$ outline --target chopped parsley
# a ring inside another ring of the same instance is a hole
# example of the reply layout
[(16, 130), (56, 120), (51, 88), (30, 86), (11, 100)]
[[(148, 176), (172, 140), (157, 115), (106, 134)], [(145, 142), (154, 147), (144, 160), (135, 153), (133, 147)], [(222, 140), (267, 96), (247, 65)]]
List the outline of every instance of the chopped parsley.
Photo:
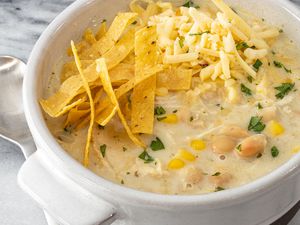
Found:
[(197, 8), (201, 8), (192, 1), (190, 0), (188, 1), (184, 4), (181, 6), (189, 8), (192, 7)]
[(248, 79), (249, 83), (252, 83), (253, 81), (253, 77), (251, 76), (247, 76), (247, 81)]
[(280, 28), (279, 33), (283, 33), (284, 32), (282, 28), (281, 30)]
[(201, 35), (205, 33), (211, 33), (208, 31), (203, 31), (205, 32), (191, 33), (190, 32), (189, 36), (194, 36)]
[(279, 68), (283, 68), (287, 73), (292, 73), (292, 70), (291, 69), (287, 69), (281, 62), (277, 61), (273, 61), (275, 67)]
[(246, 50), (244, 49), (249, 48), (249, 46), (246, 42), (241, 42), (237, 44), (236, 47), (237, 50)]
[(251, 131), (251, 130), (257, 133), (259, 133), (264, 130), (266, 125), (265, 124), (261, 122), (262, 118), (263, 117), (253, 116), (255, 117), (251, 117), (248, 127), (248, 130)]
[(240, 153), (241, 151), (241, 144), (239, 144), (236, 148)]
[(156, 108), (155, 106), (154, 114), (157, 115), (162, 115), (166, 113), (165, 109), (163, 107), (159, 106), (157, 106)]
[(271, 149), (271, 154), (273, 158), (277, 157), (279, 155), (279, 151), (277, 147), (275, 146), (274, 145)]
[(256, 73), (263, 64), (258, 58), (253, 65), (253, 68), (255, 69)]
[(251, 96), (252, 94), (252, 93), (251, 89), (250, 89), (243, 84), (241, 84), (241, 91), (246, 95)]
[(226, 189), (224, 188), (219, 186), (215, 188), (215, 192), (222, 191)]
[(222, 174), (220, 172), (217, 172), (211, 176), (218, 176)]
[(127, 148), (123, 146), (123, 148), (122, 146), (123, 152), (127, 151)]
[(161, 121), (167, 118), (168, 117), (165, 116), (161, 117), (157, 117), (157, 121)]
[(144, 163), (150, 163), (154, 161), (154, 158), (149, 155), (145, 149), (138, 157), (143, 160), (144, 160)]
[(150, 147), (153, 151), (157, 151), (165, 149), (164, 145), (161, 140), (157, 137), (156, 138), (156, 139), (151, 142)]
[(190, 122), (191, 122), (195, 119), (194, 118), (192, 115), (190, 118)]
[(286, 95), (294, 88), (295, 84), (296, 83), (283, 83), (279, 86), (278, 86), (274, 88), (278, 91), (280, 91), (275, 95), (277, 99), (283, 99), (285, 96)]
[(259, 109), (263, 109), (263, 107), (259, 102), (257, 105), (258, 110)]
[(180, 36), (179, 39), (179, 44), (181, 48), (183, 48), (185, 39), (184, 37)]
[(106, 152), (106, 146), (107, 148), (106, 144), (104, 144), (100, 146), (100, 151), (104, 159)]

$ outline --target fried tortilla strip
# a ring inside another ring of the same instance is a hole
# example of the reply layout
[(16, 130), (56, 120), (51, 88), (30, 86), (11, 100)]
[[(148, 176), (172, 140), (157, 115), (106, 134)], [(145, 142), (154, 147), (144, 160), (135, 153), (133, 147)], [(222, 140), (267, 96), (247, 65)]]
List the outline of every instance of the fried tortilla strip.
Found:
[(75, 45), (73, 41), (71, 41), (72, 50), (74, 55), (75, 60), (79, 73), (83, 83), (83, 86), (87, 94), (89, 99), (91, 115), (90, 124), (88, 131), (86, 144), (84, 154), (83, 165), (86, 167), (88, 167), (89, 161), (89, 151), (93, 127), (95, 114), (94, 103), (89, 85), (88, 81), (84, 75), (83, 72), (81, 64)]
[[(76, 75), (78, 75), (78, 72), (75, 61), (71, 61), (64, 64), (61, 73), (61, 82), (63, 82), (69, 78), (70, 77)], [(93, 60), (82, 60), (81, 63), (82, 63), (82, 67), (84, 70), (94, 62)]]
[(191, 86), (191, 82), (193, 74), (193, 70), (192, 69), (178, 68), (170, 68), (162, 71), (157, 74), (157, 88), (166, 88), (169, 90), (174, 91), (185, 90), (189, 90)]
[(138, 133), (142, 133), (151, 134), (153, 133), (154, 113), (155, 94), (156, 86), (156, 75), (152, 75), (136, 86), (134, 87), (133, 92), (131, 99), (132, 103), (131, 104), (132, 108), (131, 117), (131, 124), (132, 132), (137, 134)]
[[(154, 113), (155, 90), (156, 88), (156, 73), (158, 69), (159, 55), (158, 48), (156, 42), (157, 38), (156, 27), (147, 27), (143, 28), (136, 32), (135, 43), (135, 52), (136, 56), (135, 61), (135, 85), (136, 85), (133, 89), (131, 104), (132, 108), (131, 117), (131, 127), (133, 133), (142, 133), (151, 134), (153, 133)], [(149, 77), (146, 80), (145, 77)]]
[[(69, 77), (66, 81), (64, 81), (58, 91), (47, 100), (40, 100), (40, 103), (47, 114), (48, 114), (52, 117), (57, 117), (57, 115), (61, 115), (62, 109), (68, 105), (72, 100), (77, 95), (84, 92), (82, 80), (79, 75)], [(104, 58), (108, 61), (107, 68), (111, 69), (117, 66), (121, 61), (127, 57), (127, 56), (132, 50), (134, 46), (134, 31), (132, 30), (127, 33), (111, 50), (104, 55)], [(101, 85), (101, 82), (98, 81), (99, 77), (96, 72), (96, 63), (93, 63), (84, 70), (84, 75), (86, 79), (90, 85)], [(118, 76), (114, 77), (111, 77), (111, 82), (119, 84), (125, 80), (114, 80), (115, 78), (118, 79)]]
[(96, 40), (98, 41), (104, 36), (107, 31), (106, 20), (103, 20), (101, 23), (101, 24), (95, 36), (96, 36)]
[(113, 89), (111, 83), (106, 65), (105, 60), (104, 58), (101, 58), (96, 61), (97, 65), (97, 71), (99, 74), (101, 81), (103, 85), (104, 90), (107, 94), (112, 104), (112, 105), (117, 107), (117, 112), (120, 119), (130, 139), (137, 145), (144, 148), (145, 146), (145, 144), (137, 137), (132, 133), (128, 125), (124, 116), (121, 111), (117, 98)]
[(103, 55), (107, 52), (114, 46), (116, 45), (116, 43), (121, 37), (126, 28), (134, 22), (138, 14), (136, 13), (130, 13), (126, 12), (128, 13), (120, 13), (116, 16), (111, 25), (109, 29), (101, 39), (94, 44), (88, 49), (82, 53), (82, 57), (85, 59), (96, 59)]

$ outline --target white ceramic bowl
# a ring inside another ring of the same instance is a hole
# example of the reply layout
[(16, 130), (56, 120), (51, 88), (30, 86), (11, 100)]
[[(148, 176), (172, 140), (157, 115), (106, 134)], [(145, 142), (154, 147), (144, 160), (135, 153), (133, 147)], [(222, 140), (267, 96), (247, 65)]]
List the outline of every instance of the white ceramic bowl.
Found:
[[(285, 164), (270, 174), (249, 184), (236, 188), (215, 193), (193, 196), (171, 196), (142, 192), (118, 185), (99, 177), (85, 168), (69, 156), (55, 140), (49, 131), (43, 118), (38, 102), (41, 97), (49, 76), (56, 65), (60, 65), (66, 48), (69, 44), (71, 39), (79, 38), (84, 29), (103, 19), (112, 19), (115, 13), (126, 8), (129, 1), (125, 0), (78, 0), (57, 17), (46, 30), (34, 47), (28, 63), (28, 72), (25, 77), (23, 90), (25, 111), (27, 120), (38, 150), (25, 162), (19, 173), (19, 184), (27, 192), (51, 215), (61, 224), (81, 225), (98, 224), (108, 219), (105, 224), (110, 224), (114, 220), (119, 224), (146, 225), (180, 225), (184, 224), (189, 225), (203, 224), (208, 225), (246, 225), (269, 224), (282, 215), (292, 206), (300, 200), (300, 153)], [(231, 5), (239, 5), (266, 19), (267, 22), (279, 25), (283, 24), (285, 32), (296, 42), (300, 44), (299, 32), (300, 28), (300, 13), (292, 4), (285, 0), (266, 0), (262, 1), (246, 0), (228, 0)]]

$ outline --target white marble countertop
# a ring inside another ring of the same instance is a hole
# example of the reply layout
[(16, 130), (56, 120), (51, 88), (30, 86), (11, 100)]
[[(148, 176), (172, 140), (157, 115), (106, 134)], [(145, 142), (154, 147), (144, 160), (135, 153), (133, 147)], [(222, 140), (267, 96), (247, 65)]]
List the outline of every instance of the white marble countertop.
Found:
[[(19, 58), (26, 62), (32, 48), (41, 33), (54, 18), (59, 13), (67, 6), (73, 2), (73, 0), (0, 0), (0, 55), (11, 55)], [(24, 158), (20, 150), (15, 146), (7, 142), (0, 138), (0, 225), (46, 225), (46, 221), (43, 213), (36, 203), (34, 202), (24, 193), (20, 189), (17, 185), (16, 177), (18, 170), (23, 162)], [(297, 214), (289, 225), (300, 225), (300, 212)], [(287, 225), (281, 221), (280, 225)]]

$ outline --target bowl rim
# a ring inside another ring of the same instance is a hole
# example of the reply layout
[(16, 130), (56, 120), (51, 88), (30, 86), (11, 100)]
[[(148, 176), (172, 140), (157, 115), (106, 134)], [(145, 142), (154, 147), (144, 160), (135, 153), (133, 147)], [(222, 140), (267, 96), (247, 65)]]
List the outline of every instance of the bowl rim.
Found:
[[(121, 199), (130, 201), (136, 203), (169, 206), (202, 206), (216, 205), (220, 207), (227, 206), (233, 204), (234, 200), (248, 199), (258, 194), (260, 195), (276, 187), (284, 180), (299, 172), (300, 168), (300, 154), (297, 154), (288, 161), (272, 172), (245, 185), (219, 192), (197, 195), (169, 195), (146, 192), (130, 188), (114, 183), (99, 176), (84, 167), (63, 150), (52, 135), (48, 129), (43, 118), (36, 94), (38, 79), (38, 73), (37, 69), (39, 64), (43, 61), (43, 49), (46, 48), (48, 41), (54, 37), (57, 30), (61, 29), (61, 25), (64, 21), (68, 20), (73, 13), (88, 9), (88, 6), (96, 0), (77, 0), (56, 17), (42, 34), (33, 49), (30, 55), (27, 66), (27, 73), (24, 78), (23, 87), (23, 99), (25, 116), (31, 132), (39, 148), (55, 155), (61, 162), (62, 166), (68, 170), (72, 169), (72, 173), (76, 170), (76, 175), (86, 182), (90, 182), (116, 195)], [(292, 15), (300, 20), (300, 10), (295, 7), (295, 5), (287, 0), (278, 0), (273, 4), (278, 4)]]

